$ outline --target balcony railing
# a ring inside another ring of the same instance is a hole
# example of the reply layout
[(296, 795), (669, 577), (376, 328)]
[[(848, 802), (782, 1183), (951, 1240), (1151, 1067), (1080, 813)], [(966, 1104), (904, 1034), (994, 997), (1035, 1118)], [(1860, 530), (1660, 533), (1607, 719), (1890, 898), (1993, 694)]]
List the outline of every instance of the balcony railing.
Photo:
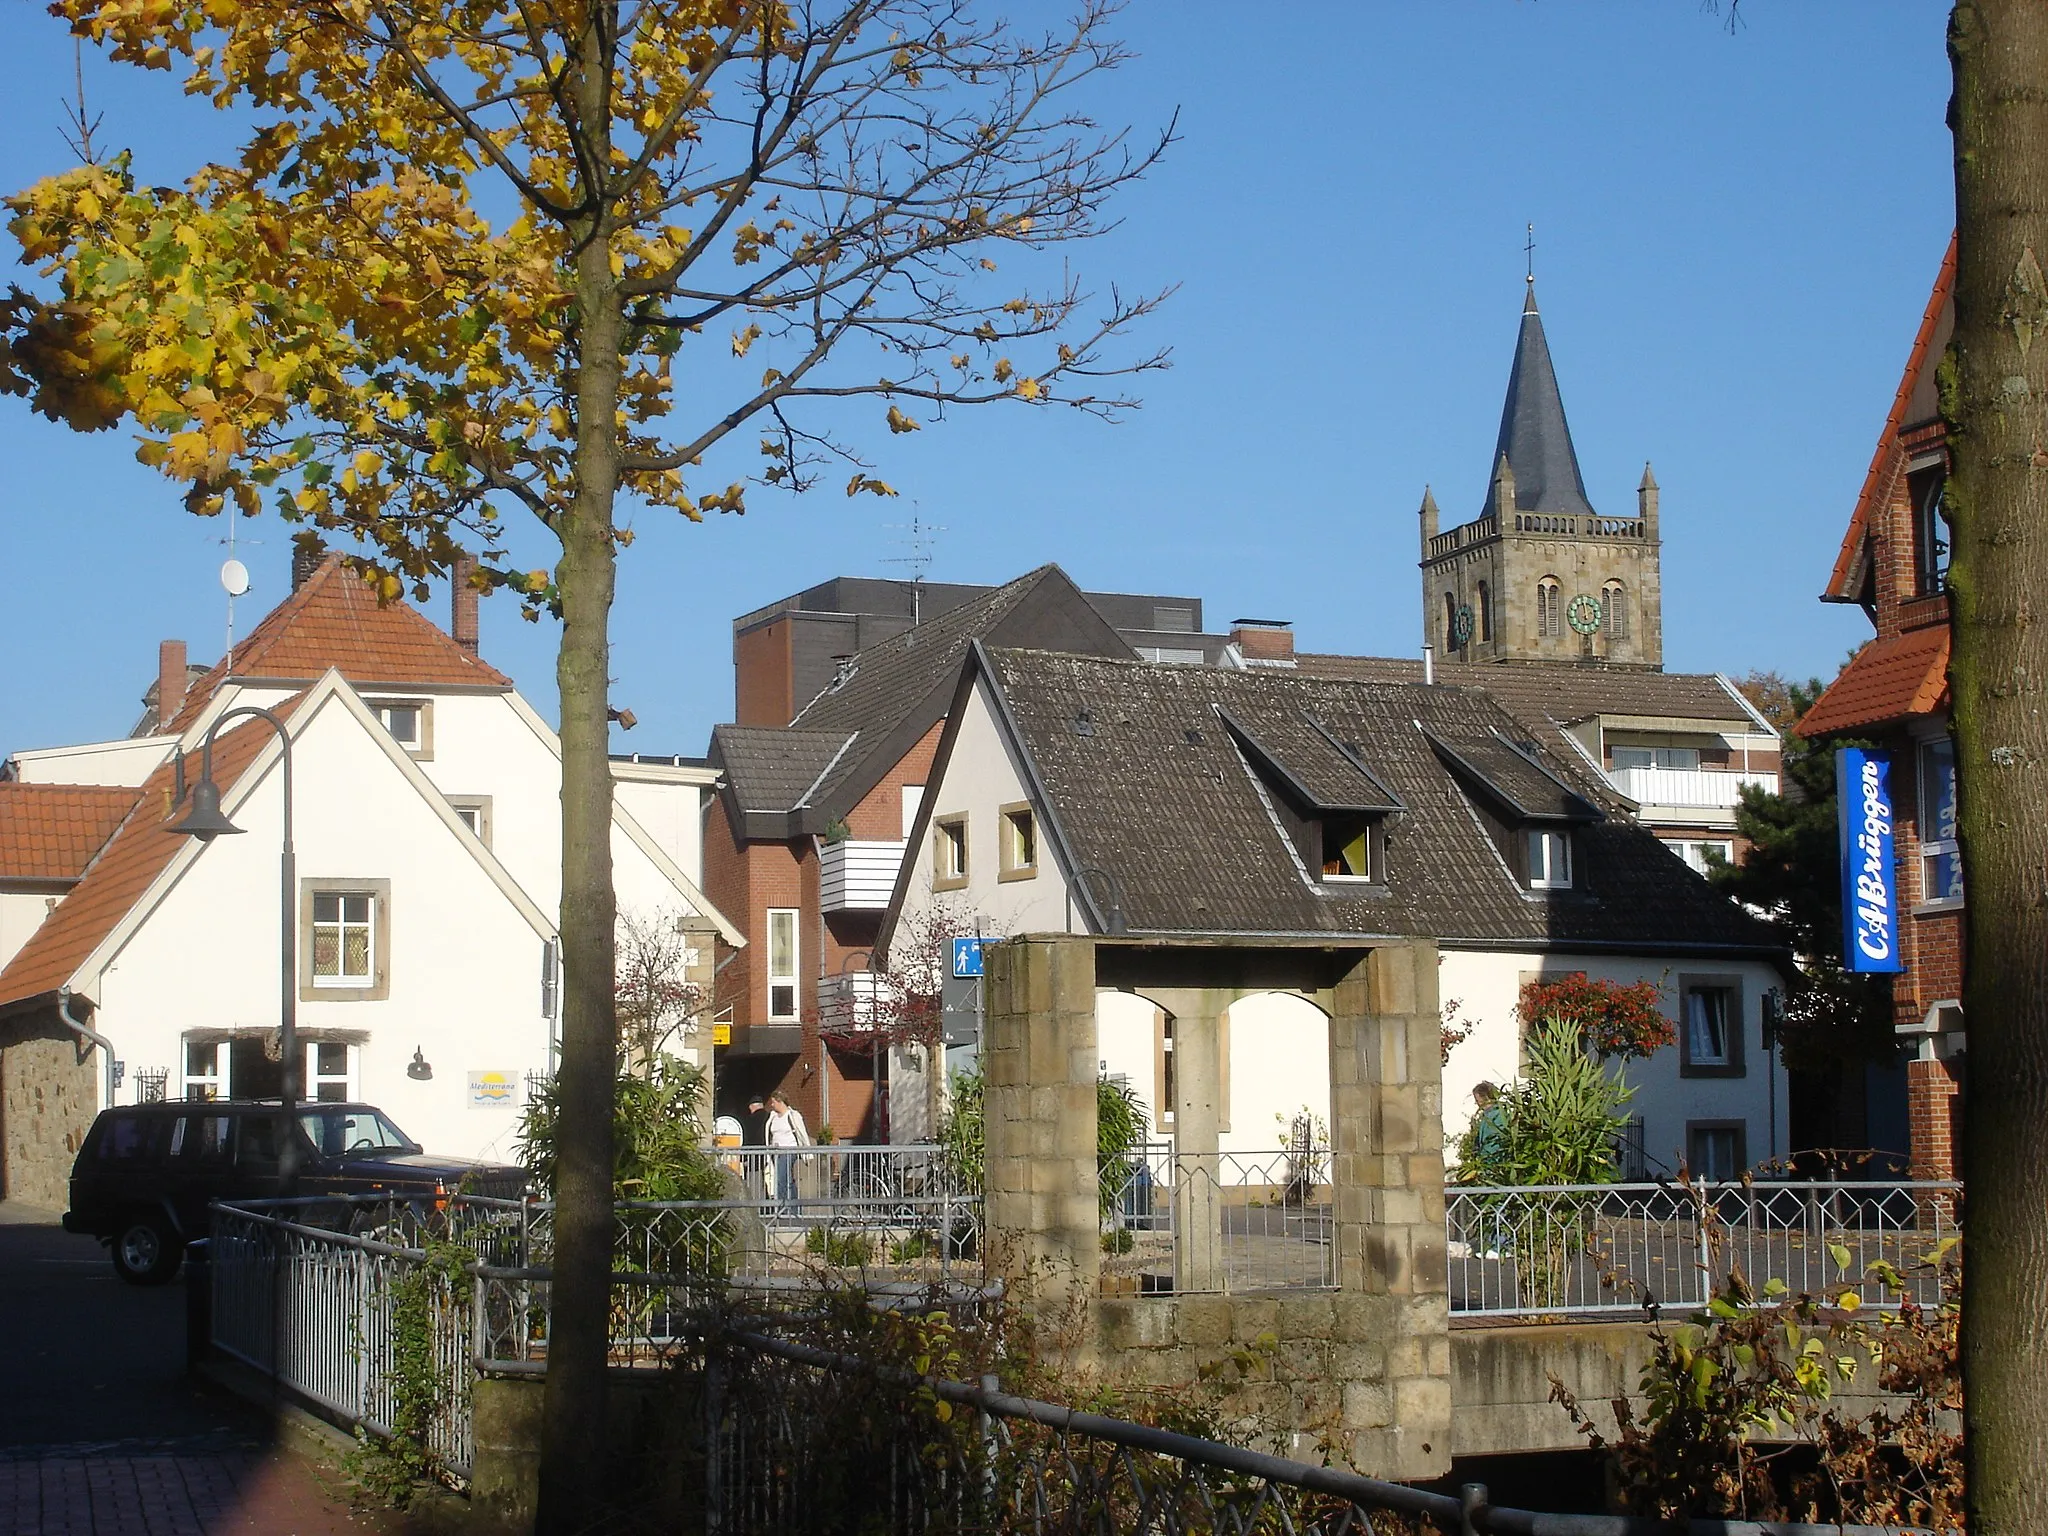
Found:
[(831, 1034), (855, 1033), (893, 1023), (902, 1009), (902, 999), (895, 984), (884, 974), (868, 971), (853, 971), (821, 978), (819, 985), (819, 1022), (822, 1029)]
[(1701, 808), (1732, 809), (1740, 803), (1740, 789), (1748, 784), (1776, 794), (1780, 783), (1776, 773), (1692, 770), (1663, 768), (1630, 767), (1613, 769), (1608, 776), (1618, 791), (1641, 804)]
[(887, 906), (903, 855), (905, 842), (844, 840), (825, 844), (821, 859), (821, 905), (824, 912), (882, 910)]

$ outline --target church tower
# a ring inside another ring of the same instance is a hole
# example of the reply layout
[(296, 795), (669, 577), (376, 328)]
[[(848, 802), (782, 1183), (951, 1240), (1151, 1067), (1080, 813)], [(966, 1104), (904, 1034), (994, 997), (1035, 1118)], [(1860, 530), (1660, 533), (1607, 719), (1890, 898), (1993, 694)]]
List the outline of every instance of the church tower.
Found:
[(1646, 463), (1634, 517), (1601, 516), (1589, 505), (1530, 277), (1483, 511), (1476, 519), (1440, 533), (1437, 503), (1427, 489), (1420, 509), (1425, 642), (1447, 659), (1471, 662), (1574, 662), (1662, 670), (1658, 486)]

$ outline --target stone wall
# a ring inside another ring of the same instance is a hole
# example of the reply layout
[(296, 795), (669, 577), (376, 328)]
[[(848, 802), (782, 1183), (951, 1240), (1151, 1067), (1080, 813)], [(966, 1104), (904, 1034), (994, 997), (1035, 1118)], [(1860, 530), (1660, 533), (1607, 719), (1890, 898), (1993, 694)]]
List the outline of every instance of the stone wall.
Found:
[(70, 1167), (98, 1110), (98, 1074), (104, 1069), (97, 1050), (80, 1059), (77, 1036), (59, 1022), (51, 1008), (0, 1021), (0, 1197), (59, 1212), (67, 1207)]

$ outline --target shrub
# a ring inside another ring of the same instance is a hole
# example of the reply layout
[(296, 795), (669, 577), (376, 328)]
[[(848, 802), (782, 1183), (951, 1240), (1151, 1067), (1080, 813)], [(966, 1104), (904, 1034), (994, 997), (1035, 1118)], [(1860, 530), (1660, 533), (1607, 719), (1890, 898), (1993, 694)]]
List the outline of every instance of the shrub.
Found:
[(1527, 982), (1521, 990), (1518, 1014), (1526, 1027), (1534, 1027), (1540, 1020), (1563, 1019), (1578, 1027), (1587, 1048), (1598, 1057), (1625, 1060), (1647, 1056), (1676, 1042), (1675, 1026), (1657, 1006), (1662, 990), (1649, 981), (1626, 985), (1575, 974)]
[(875, 1251), (875, 1240), (870, 1234), (858, 1231), (841, 1232), (822, 1227), (812, 1227), (806, 1233), (804, 1245), (806, 1253), (822, 1258), (826, 1264), (840, 1267), (859, 1268), (867, 1266), (873, 1258)]
[(1539, 1022), (1530, 1040), (1528, 1075), (1503, 1089), (1493, 1107), (1475, 1116), (1459, 1144), (1459, 1179), (1465, 1183), (1532, 1185), (1612, 1182), (1619, 1175), (1614, 1146), (1627, 1121), (1621, 1112), (1635, 1091), (1587, 1051), (1580, 1025), (1568, 1017), (1554, 1016)]

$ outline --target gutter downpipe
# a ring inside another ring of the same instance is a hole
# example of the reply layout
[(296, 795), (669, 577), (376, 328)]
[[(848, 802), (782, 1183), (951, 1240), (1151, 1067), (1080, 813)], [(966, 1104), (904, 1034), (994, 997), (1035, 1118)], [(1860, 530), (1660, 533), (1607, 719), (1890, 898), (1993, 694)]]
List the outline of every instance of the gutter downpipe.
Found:
[(86, 1052), (86, 1047), (96, 1046), (101, 1050), (104, 1060), (101, 1110), (112, 1107), (115, 1090), (113, 1076), (115, 1056), (113, 1043), (105, 1036), (71, 1015), (70, 1006), (74, 994), (68, 986), (59, 989), (57, 995), (57, 1014), (60, 1021), (82, 1039), (81, 1058)]

